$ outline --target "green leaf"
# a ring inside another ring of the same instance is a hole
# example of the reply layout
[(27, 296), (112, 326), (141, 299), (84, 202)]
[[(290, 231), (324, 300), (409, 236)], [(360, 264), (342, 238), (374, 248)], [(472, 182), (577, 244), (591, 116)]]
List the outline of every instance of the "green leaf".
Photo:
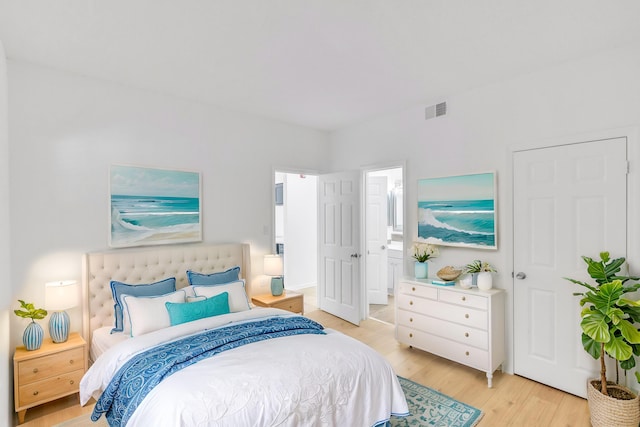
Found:
[(586, 352), (590, 354), (596, 360), (600, 358), (601, 352), (601, 344), (595, 341), (587, 335), (583, 333), (582, 336), (582, 344)]
[(590, 299), (599, 311), (606, 313), (608, 312), (610, 307), (614, 307), (616, 303), (623, 293), (623, 289), (621, 281), (617, 280), (612, 282), (601, 284), (597, 293), (596, 292)]
[(617, 328), (621, 333), (624, 338), (631, 344), (640, 344), (640, 333), (633, 324), (628, 321), (623, 319), (617, 324)]
[(620, 361), (620, 367), (624, 370), (628, 370), (633, 368), (636, 366), (636, 362), (634, 357), (633, 356), (628, 359), (623, 361)]
[(625, 342), (625, 340), (621, 337), (613, 337), (609, 342), (605, 342), (605, 352), (615, 359), (619, 361), (626, 360), (632, 357), (633, 354), (631, 346)]
[[(597, 291), (597, 288), (584, 282), (574, 279), (565, 277), (563, 278), (573, 283), (587, 288), (593, 291)], [(577, 295), (579, 294), (575, 294), (573, 295)]]
[(609, 330), (607, 319), (605, 316), (597, 312), (593, 312), (583, 317), (583, 318), (580, 324), (584, 333), (597, 342), (606, 343), (610, 341), (611, 337)]

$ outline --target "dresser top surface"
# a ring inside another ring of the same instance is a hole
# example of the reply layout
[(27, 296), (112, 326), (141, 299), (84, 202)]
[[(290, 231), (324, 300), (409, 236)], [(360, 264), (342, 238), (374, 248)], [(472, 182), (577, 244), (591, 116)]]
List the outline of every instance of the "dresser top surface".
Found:
[(413, 277), (405, 277), (400, 281), (402, 282), (439, 289), (448, 290), (456, 292), (471, 293), (479, 295), (483, 295), (487, 296), (496, 294), (504, 292), (504, 290), (497, 288), (493, 288), (489, 290), (481, 290), (476, 287), (468, 288), (464, 288), (460, 286), (456, 281), (456, 285), (446, 285), (432, 284), (430, 280), (435, 280), (436, 278), (421, 279), (417, 279)]

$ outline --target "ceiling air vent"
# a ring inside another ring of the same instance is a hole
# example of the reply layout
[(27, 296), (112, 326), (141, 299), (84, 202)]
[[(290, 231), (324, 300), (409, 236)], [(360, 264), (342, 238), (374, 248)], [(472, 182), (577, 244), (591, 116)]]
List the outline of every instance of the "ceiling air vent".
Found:
[(429, 119), (446, 115), (447, 109), (446, 101), (432, 106), (426, 107), (425, 112), (425, 119)]

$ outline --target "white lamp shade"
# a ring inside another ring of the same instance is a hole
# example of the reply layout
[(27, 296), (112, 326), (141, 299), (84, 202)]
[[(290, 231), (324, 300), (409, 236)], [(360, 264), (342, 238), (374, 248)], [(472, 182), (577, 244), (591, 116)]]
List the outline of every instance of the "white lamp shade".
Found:
[(270, 276), (283, 276), (283, 261), (281, 256), (277, 255), (265, 255), (264, 262), (264, 274)]
[(45, 284), (45, 307), (47, 310), (62, 311), (77, 306), (80, 301), (79, 288), (78, 283), (74, 280), (67, 280), (65, 281), (49, 282)]

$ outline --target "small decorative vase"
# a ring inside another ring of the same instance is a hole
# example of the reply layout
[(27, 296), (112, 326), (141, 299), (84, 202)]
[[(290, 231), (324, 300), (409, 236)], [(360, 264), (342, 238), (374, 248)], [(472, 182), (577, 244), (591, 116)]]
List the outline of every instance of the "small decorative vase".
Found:
[(470, 274), (466, 274), (462, 276), (459, 281), (460, 286), (465, 289), (470, 289), (472, 286), (472, 275)]
[(44, 331), (42, 327), (33, 320), (25, 329), (23, 335), (23, 343), (27, 351), (31, 351), (39, 349), (41, 347), (44, 335)]
[(416, 261), (414, 269), (415, 269), (415, 278), (418, 279), (426, 279), (428, 276), (428, 263), (426, 262), (420, 262)]
[(51, 337), (53, 342), (58, 343), (66, 342), (68, 338), (69, 333), (70, 321), (68, 314), (64, 311), (59, 311), (51, 314), (49, 325), (49, 333)]
[(492, 273), (490, 272), (481, 272), (477, 274), (477, 285), (478, 289), (483, 290), (488, 290), (492, 288)]
[(281, 277), (273, 277), (271, 280), (271, 292), (273, 296), (279, 296), (283, 294), (284, 289), (283, 278)]

